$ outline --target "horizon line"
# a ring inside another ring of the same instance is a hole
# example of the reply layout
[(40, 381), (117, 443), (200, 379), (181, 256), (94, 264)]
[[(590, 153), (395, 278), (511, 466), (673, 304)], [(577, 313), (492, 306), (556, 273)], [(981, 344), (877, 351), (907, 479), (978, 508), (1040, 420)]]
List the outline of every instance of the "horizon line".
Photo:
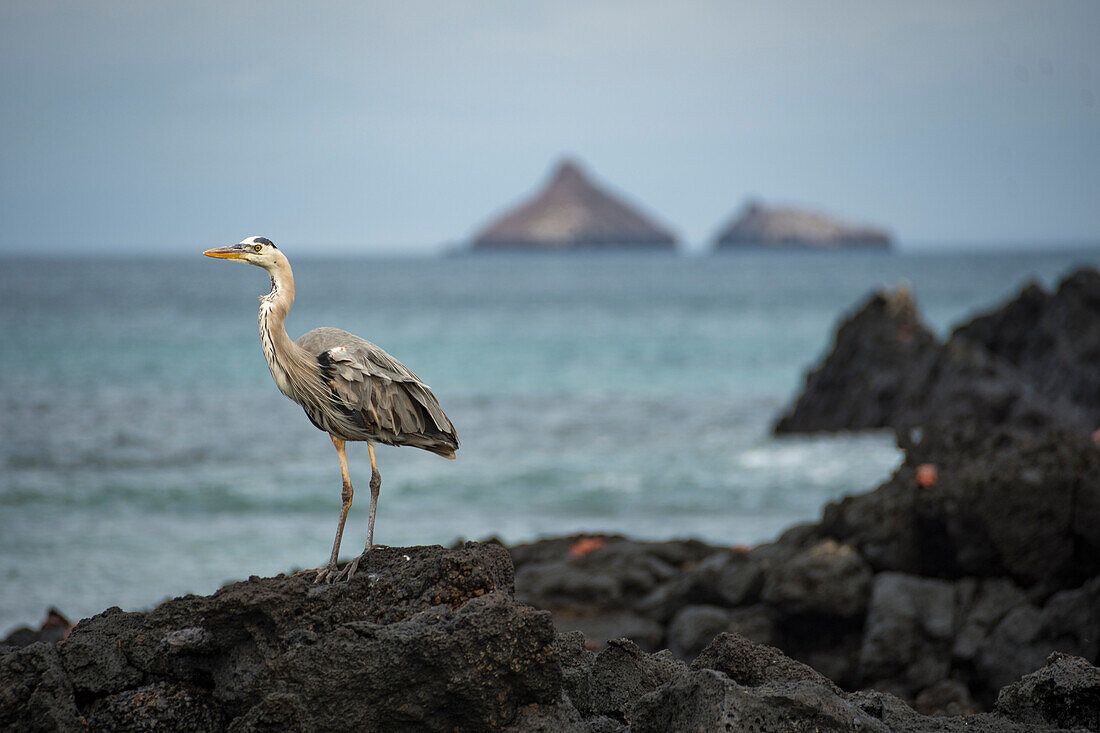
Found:
[[(823, 248), (792, 246), (751, 245), (721, 248), (712, 243), (701, 245), (679, 245), (666, 250), (655, 251), (643, 248), (618, 248), (603, 250), (598, 248), (497, 250), (489, 251), (474, 249), (467, 244), (461, 245), (447, 244), (409, 249), (409, 244), (392, 247), (339, 244), (311, 244), (308, 249), (295, 253), (296, 259), (327, 259), (337, 257), (393, 259), (427, 259), (457, 257), (487, 258), (502, 257), (515, 258), (549, 256), (631, 256), (690, 257), (756, 255), (872, 254), (878, 256), (932, 254), (977, 254), (1070, 253), (1100, 250), (1100, 236), (1094, 239), (1014, 240), (980, 239), (956, 240), (922, 240), (898, 243), (887, 249), (866, 249), (857, 247)], [(86, 250), (58, 248), (55, 243), (45, 252), (0, 249), (0, 259), (55, 260), (62, 257), (77, 257), (81, 259), (101, 259), (124, 258), (143, 251), (142, 245), (128, 245), (119, 249), (97, 248)], [(157, 259), (177, 259), (191, 256), (182, 247), (150, 255)]]

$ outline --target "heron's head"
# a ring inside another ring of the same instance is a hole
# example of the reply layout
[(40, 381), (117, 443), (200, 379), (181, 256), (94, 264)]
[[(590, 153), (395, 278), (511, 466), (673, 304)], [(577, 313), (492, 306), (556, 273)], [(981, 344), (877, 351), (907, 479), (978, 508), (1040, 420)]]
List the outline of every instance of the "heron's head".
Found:
[(251, 236), (236, 244), (207, 250), (202, 253), (210, 257), (237, 261), (258, 266), (268, 270), (276, 266), (280, 259), (286, 259), (270, 239), (258, 236)]

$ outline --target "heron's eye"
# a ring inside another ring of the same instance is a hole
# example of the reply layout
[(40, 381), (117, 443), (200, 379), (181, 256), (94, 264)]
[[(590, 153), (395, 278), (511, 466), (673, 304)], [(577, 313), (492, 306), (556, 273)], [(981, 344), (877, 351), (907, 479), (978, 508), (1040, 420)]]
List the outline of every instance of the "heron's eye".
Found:
[(253, 250), (257, 252), (259, 252), (262, 250), (262, 246), (258, 244), (253, 246)]

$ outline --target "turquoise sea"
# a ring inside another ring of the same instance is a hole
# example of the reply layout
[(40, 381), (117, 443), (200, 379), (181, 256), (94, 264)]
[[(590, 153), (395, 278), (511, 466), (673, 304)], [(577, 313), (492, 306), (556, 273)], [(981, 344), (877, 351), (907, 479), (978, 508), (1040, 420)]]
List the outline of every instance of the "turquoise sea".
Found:
[[(793, 523), (816, 519), (826, 501), (875, 486), (900, 460), (890, 434), (776, 439), (769, 425), (801, 385), (803, 371), (827, 349), (836, 321), (877, 286), (911, 282), (930, 324), (939, 331), (1007, 299), (1030, 277), (1050, 285), (1077, 264), (1100, 264), (1100, 249), (1053, 253), (888, 255), (869, 253), (820, 254), (481, 256), (393, 259), (312, 259), (287, 252), (296, 268), (298, 299), (287, 325), (292, 337), (321, 324), (341, 327), (371, 339), (410, 366), (433, 388), (463, 441), (457, 463), (411, 449), (380, 448), (383, 487), (375, 540), (396, 546), (495, 536), (514, 542), (581, 531), (614, 531), (640, 538), (696, 537), (727, 545), (763, 542)], [(0, 634), (21, 623), (36, 623), (50, 604), (76, 619), (114, 605), (136, 610), (183, 592), (209, 593), (230, 579), (321, 565), (328, 557), (340, 502), (339, 466), (331, 444), (273, 384), (258, 345), (255, 299), (269, 288), (260, 270), (201, 258), (132, 261), (91, 259), (0, 259)], [(358, 491), (345, 534), (343, 557), (357, 554), (365, 538), (369, 467), (365, 445), (350, 445), (349, 462)]]

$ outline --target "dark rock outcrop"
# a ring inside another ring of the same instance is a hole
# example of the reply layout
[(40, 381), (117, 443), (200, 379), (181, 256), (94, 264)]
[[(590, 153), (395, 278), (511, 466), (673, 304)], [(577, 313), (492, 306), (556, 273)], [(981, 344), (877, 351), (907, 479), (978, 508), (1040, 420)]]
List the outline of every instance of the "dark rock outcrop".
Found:
[(546, 250), (642, 248), (672, 250), (676, 245), (675, 236), (628, 203), (595, 185), (575, 161), (563, 160), (557, 167), (546, 187), (533, 198), (498, 217), (475, 235), (471, 247), (476, 250)]
[(996, 710), (1009, 719), (1023, 723), (1071, 728), (1076, 727), (1092, 731), (1100, 730), (1100, 670), (1079, 657), (1057, 653), (1048, 658), (1046, 666), (1028, 675), (1001, 690), (996, 701)]
[(817, 615), (838, 618), (861, 617), (866, 608), (873, 573), (867, 562), (849, 546), (827, 538), (792, 556), (771, 568), (767, 575), (762, 594), (763, 601), (788, 616)]
[(834, 347), (818, 367), (808, 373), (804, 389), (788, 413), (777, 422), (776, 433), (793, 433), (889, 427), (899, 429), (974, 420), (992, 426), (1009, 424), (1022, 428), (1065, 427), (1088, 434), (1100, 425), (1100, 345), (1100, 271), (1084, 268), (1068, 276), (1054, 293), (1047, 293), (1036, 284), (1029, 285), (1013, 302), (958, 328), (942, 346), (921, 324), (915, 305), (908, 294), (877, 295), (839, 326)]
[[(508, 729), (514, 733), (533, 731), (605, 732), (742, 730), (769, 733), (773, 731), (896, 731), (1059, 731), (1084, 721), (1095, 668), (1080, 659), (1062, 673), (1056, 689), (1029, 684), (1031, 675), (1003, 694), (1005, 713), (926, 717), (888, 693), (873, 691), (846, 693), (812, 668), (792, 660), (777, 649), (730, 634), (720, 634), (689, 666), (665, 653), (646, 654), (629, 641), (615, 640), (597, 655), (587, 650), (580, 634), (560, 635), (556, 648), (563, 667), (562, 695), (554, 704), (526, 706)], [(940, 697), (929, 704), (966, 707), (966, 688), (946, 680), (931, 691)], [(1061, 718), (1037, 719), (1035, 711), (1052, 699), (1072, 700), (1072, 714)]]
[(948, 425), (960, 421), (978, 422), (990, 426), (1011, 425), (1023, 428), (1039, 428), (1063, 426), (1086, 432), (1088, 423), (1079, 407), (1063, 400), (1043, 397), (1026, 377), (1006, 362), (978, 345), (961, 338), (952, 338), (932, 354), (909, 384), (898, 410), (891, 418), (890, 426), (900, 429), (916, 426)]
[[(1035, 431), (1004, 426), (992, 427), (971, 421), (922, 430), (918, 443), (902, 435), (906, 458), (892, 478), (874, 491), (850, 497), (826, 507), (821, 527), (824, 533), (856, 548), (876, 571), (890, 570), (953, 579), (964, 577), (1007, 577), (1026, 587), (1037, 586), (1050, 592), (1077, 586), (1100, 573), (1100, 449), (1085, 435), (1066, 429)], [(917, 474), (924, 466), (935, 466), (935, 484), (921, 488)]]
[[(889, 654), (933, 673), (919, 681), (906, 671), (916, 687), (936, 678), (916, 695), (917, 704), (942, 717), (928, 718), (885, 691), (846, 693), (826, 675), (772, 647), (732, 633), (720, 633), (688, 664), (667, 651), (649, 654), (627, 639), (611, 639), (595, 654), (581, 632), (555, 634), (547, 614), (513, 599), (510, 558), (499, 544), (469, 544), (450, 550), (436, 547), (375, 550), (349, 585), (315, 586), (308, 575), (250, 580), (229, 585), (210, 597), (184, 596), (141, 614), (112, 609), (78, 624), (67, 639), (9, 648), (0, 655), (0, 728), (24, 731), (228, 731), (405, 730), (610, 733), (677, 730), (828, 731), (975, 731), (1055, 730), (1094, 725), (1099, 671), (1083, 658), (1056, 656), (1042, 669), (1002, 689), (994, 713), (961, 716), (975, 708), (965, 685), (921, 659), (942, 660), (956, 619), (995, 630), (1011, 622), (979, 610), (985, 598), (1006, 597), (1029, 607), (1019, 596), (953, 589), (949, 583), (880, 573), (872, 591), (870, 628), (877, 629), (865, 661), (880, 671), (890, 668)], [(1054, 595), (1038, 613), (1061, 630), (1095, 619), (1079, 603), (1094, 604), (1097, 588)], [(760, 552), (761, 570), (824, 546), (798, 530)], [(823, 613), (847, 613), (848, 605), (820, 606), (797, 607), (815, 635), (830, 636)], [(695, 547), (650, 543), (645, 551), (674, 557)], [(1095, 654), (1096, 633), (1084, 632), (1083, 655)], [(537, 545), (522, 551), (539, 556)]]
[(432, 547), (378, 550), (369, 555), (350, 584), (315, 586), (309, 576), (282, 576), (231, 584), (209, 597), (188, 596), (168, 601), (149, 612), (126, 613), (114, 608), (78, 624), (58, 647), (40, 643), (6, 653), (0, 660), (0, 726), (48, 730), (83, 730), (82, 720), (93, 730), (146, 730), (151, 726), (175, 730), (422, 730), (487, 729), (511, 723), (522, 705), (553, 702), (561, 688), (561, 667), (554, 649), (555, 633), (547, 613), (516, 602), (512, 594), (513, 569), (506, 551), (499, 546), (470, 544), (454, 550)]
[[(775, 542), (749, 549), (729, 549), (686, 542), (638, 543), (620, 538), (567, 538), (514, 547), (519, 594), (552, 610), (556, 620), (574, 624), (577, 612), (585, 615), (593, 647), (628, 631), (614, 622), (624, 616), (646, 632), (636, 640), (647, 649), (669, 648), (678, 658), (688, 660), (720, 633), (731, 632), (772, 645), (848, 689), (870, 686), (892, 693), (927, 712), (954, 714), (989, 708), (998, 689), (1041, 665), (1052, 650), (1075, 654), (1095, 663), (1100, 653), (1100, 449), (1085, 434), (1064, 428), (989, 426), (979, 421), (961, 421), (900, 436), (907, 457), (892, 477), (877, 489), (827, 506), (819, 523), (791, 528)], [(595, 548), (580, 557), (570, 551), (576, 546)]]
[(8, 636), (0, 641), (0, 649), (4, 646), (12, 646), (23, 647), (39, 641), (55, 643), (66, 638), (72, 629), (72, 623), (55, 608), (50, 607), (47, 611), (45, 618), (38, 629), (25, 626), (14, 629)]
[(720, 231), (715, 239), (718, 250), (743, 247), (790, 248), (824, 250), (851, 248), (870, 249), (889, 249), (892, 245), (892, 236), (886, 230), (876, 227), (848, 224), (820, 212), (788, 207), (768, 207), (756, 201), (749, 201), (729, 224)]
[[(732, 632), (775, 646), (847, 689), (873, 685), (929, 712), (952, 714), (990, 708), (999, 689), (1040, 666), (1052, 651), (1076, 655), (1093, 664), (1100, 660), (1100, 451), (1095, 430), (1100, 330), (1100, 272), (1084, 268), (1065, 279), (1054, 294), (1030, 286), (1013, 302), (960, 328), (942, 345), (922, 323), (909, 293), (876, 294), (840, 327), (832, 354), (807, 379), (807, 390), (779, 426), (780, 431), (893, 428), (906, 457), (892, 477), (875, 490), (827, 505), (819, 523), (791, 528), (773, 543), (735, 550), (684, 543), (633, 543), (617, 538), (567, 538), (513, 549), (521, 595), (565, 618), (579, 611), (587, 616), (595, 645), (615, 636), (614, 614), (624, 614), (645, 634), (637, 638), (648, 650), (666, 646), (682, 659), (690, 659), (717, 634)], [(580, 543), (592, 551), (573, 558), (569, 548)]]
[(1052, 294), (1035, 283), (1029, 284), (1014, 300), (990, 313), (975, 318), (955, 331), (953, 337), (979, 345), (1017, 369), (1044, 398), (1075, 405), (1083, 411), (1089, 427), (1100, 427), (1100, 337), (1100, 271), (1083, 267), (1065, 278)]
[[(626, 635), (649, 651), (656, 651), (663, 642), (665, 617), (649, 610), (657, 602), (649, 598), (649, 594), (667, 581), (675, 582), (686, 577), (683, 571), (715, 553), (716, 548), (697, 541), (636, 542), (620, 536), (599, 537), (592, 550), (579, 554), (575, 548), (585, 548), (586, 537), (578, 535), (513, 546), (509, 550), (517, 570), (517, 597), (538, 607), (552, 611), (559, 630), (583, 632), (586, 637), (599, 643)], [(700, 603), (713, 596), (709, 589), (706, 596), (693, 596)], [(670, 607), (670, 614), (684, 604), (675, 600)]]
[(840, 690), (833, 682), (808, 666), (789, 658), (776, 648), (755, 642), (740, 635), (721, 633), (694, 660), (691, 666), (696, 669), (707, 668), (723, 672), (735, 682), (745, 686), (758, 686), (763, 684), (786, 683), (809, 681), (838, 694)]
[(900, 288), (892, 292), (878, 291), (839, 326), (831, 352), (819, 367), (807, 374), (805, 388), (789, 412), (779, 420), (775, 428), (778, 433), (849, 430), (892, 427), (896, 424), (898, 413), (905, 409), (914, 382), (920, 378), (938, 345), (938, 340), (924, 324), (912, 295), (908, 289)]

